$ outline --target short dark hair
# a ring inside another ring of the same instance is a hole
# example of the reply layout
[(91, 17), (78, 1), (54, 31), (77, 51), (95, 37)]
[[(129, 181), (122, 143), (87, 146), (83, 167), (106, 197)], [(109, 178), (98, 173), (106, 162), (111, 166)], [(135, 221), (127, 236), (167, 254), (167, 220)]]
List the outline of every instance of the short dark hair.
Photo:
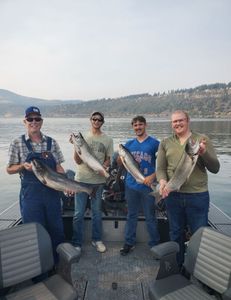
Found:
[(136, 116), (132, 119), (131, 124), (132, 125), (138, 121), (142, 123), (146, 124), (146, 120), (145, 117), (144, 117), (140, 115)]

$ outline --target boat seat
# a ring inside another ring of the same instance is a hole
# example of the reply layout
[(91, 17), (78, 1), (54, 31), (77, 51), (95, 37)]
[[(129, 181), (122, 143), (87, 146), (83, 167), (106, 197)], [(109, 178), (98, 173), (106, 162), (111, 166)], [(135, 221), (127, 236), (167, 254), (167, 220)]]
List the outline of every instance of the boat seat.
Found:
[[(59, 255), (59, 264), (54, 272), (54, 263), (51, 240), (49, 235), (42, 225), (35, 223), (27, 223), (0, 231), (0, 299), (15, 300), (29, 300), (33, 299), (40, 300), (73, 300), (78, 298), (77, 292), (72, 285), (71, 272), (71, 265), (79, 261), (80, 252), (68, 243), (62, 243), (56, 248)], [(49, 273), (54, 274), (48, 277)], [(33, 282), (40, 281), (37, 283)]]
[(209, 227), (200, 227), (192, 236), (188, 244), (183, 268), (184, 272), (179, 272), (176, 260), (176, 254), (179, 249), (178, 244), (172, 241), (157, 245), (154, 249), (154, 258), (160, 260), (160, 267), (156, 278), (149, 286), (149, 295), (150, 299), (155, 300), (159, 299), (164, 300), (193, 300), (222, 299), (227, 300), (231, 299), (231, 237)]

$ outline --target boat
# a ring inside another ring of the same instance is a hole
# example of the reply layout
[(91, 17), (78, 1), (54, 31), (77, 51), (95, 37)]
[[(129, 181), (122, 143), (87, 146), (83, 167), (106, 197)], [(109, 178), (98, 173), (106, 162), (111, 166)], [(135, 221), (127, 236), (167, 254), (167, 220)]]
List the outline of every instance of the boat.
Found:
[[(103, 299), (138, 300), (145, 300), (149, 299), (149, 286), (155, 279), (157, 275), (159, 267), (159, 261), (154, 259), (147, 244), (148, 236), (146, 231), (145, 220), (141, 210), (139, 216), (137, 230), (137, 243), (133, 252), (126, 256), (121, 256), (119, 251), (124, 242), (124, 230), (126, 222), (126, 202), (124, 196), (123, 188), (105, 187), (103, 194), (103, 240), (107, 248), (106, 253), (99, 253), (91, 246), (91, 211), (89, 206), (85, 214), (85, 242), (83, 246), (80, 260), (72, 267), (72, 278), (73, 284), (78, 294), (79, 300), (99, 300)], [(209, 214), (209, 226), (227, 235), (231, 236), (231, 218), (228, 216), (211, 202)], [(73, 197), (68, 197), (61, 193), (61, 200), (63, 204), (63, 221), (65, 232), (66, 240), (71, 242), (72, 232), (72, 223), (74, 208), (74, 201)], [(21, 222), (19, 206), (19, 202), (15, 201), (9, 208), (0, 213), (0, 230), (7, 228), (18, 226)], [(163, 207), (156, 210), (161, 242), (169, 241), (169, 235), (168, 220), (166, 212)]]

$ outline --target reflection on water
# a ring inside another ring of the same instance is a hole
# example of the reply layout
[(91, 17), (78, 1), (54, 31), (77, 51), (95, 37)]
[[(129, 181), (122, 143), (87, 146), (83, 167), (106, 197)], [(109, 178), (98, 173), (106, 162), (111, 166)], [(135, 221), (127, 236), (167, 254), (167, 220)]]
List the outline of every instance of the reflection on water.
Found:
[[(206, 120), (191, 120), (191, 126), (192, 130), (208, 135), (212, 140), (218, 154), (221, 165), (221, 169), (218, 175), (209, 173), (209, 186), (212, 201), (219, 207), (224, 210), (227, 214), (231, 215), (230, 187), (231, 171), (231, 120)], [(0, 166), (1, 194), (0, 211), (8, 206), (18, 198), (19, 184), (19, 180), (18, 175), (8, 175), (5, 170), (7, 159), (7, 154), (10, 142), (14, 138), (24, 133), (24, 126), (22, 120), (18, 119), (0, 119)], [(67, 169), (74, 169), (73, 152), (73, 147), (69, 142), (69, 137), (72, 132), (82, 131), (83, 132), (87, 131), (89, 127), (89, 120), (86, 118), (71, 118), (67, 119), (61, 118), (49, 118), (44, 120), (43, 128), (43, 132), (55, 138), (59, 143), (65, 157), (64, 167)], [(132, 138), (134, 135), (130, 124), (131, 118), (107, 118), (104, 127), (104, 131), (114, 139), (114, 148), (117, 149), (119, 143), (124, 141), (128, 138)], [(170, 120), (156, 120), (147, 118), (148, 124), (148, 130), (149, 134), (154, 136), (161, 140), (165, 137), (171, 134)]]

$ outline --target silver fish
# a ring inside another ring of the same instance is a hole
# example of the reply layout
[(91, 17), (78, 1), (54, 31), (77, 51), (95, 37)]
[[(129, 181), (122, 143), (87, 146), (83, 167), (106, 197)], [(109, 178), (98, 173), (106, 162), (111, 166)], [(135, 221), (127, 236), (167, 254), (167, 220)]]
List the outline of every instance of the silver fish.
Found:
[(80, 132), (77, 132), (79, 133), (75, 135), (73, 132), (71, 135), (70, 141), (74, 144), (74, 147), (76, 152), (84, 163), (88, 165), (89, 169), (90, 168), (98, 174), (107, 178), (109, 178), (110, 175), (109, 174), (95, 156), (93, 152), (89, 146)]
[[(126, 170), (133, 176), (137, 183), (143, 184), (145, 177), (140, 170), (139, 166), (137, 162), (133, 156), (127, 148), (121, 144), (119, 144), (119, 148), (118, 152), (121, 160)], [(155, 189), (155, 185), (151, 185), (152, 190), (153, 189)]]
[[(198, 158), (198, 154), (200, 146), (198, 140), (195, 141), (191, 138), (189, 138), (185, 147), (185, 148), (173, 175), (171, 179), (167, 182), (166, 187), (167, 190), (172, 191), (176, 191), (180, 190), (181, 186), (187, 181), (193, 171), (196, 164)], [(156, 192), (152, 194), (156, 197), (156, 201), (159, 202), (162, 198), (160, 194), (159, 193), (159, 185), (156, 186)]]
[(119, 148), (118, 152), (121, 160), (126, 170), (133, 176), (137, 183), (143, 184), (143, 182), (145, 178), (143, 174), (141, 172), (139, 168), (139, 166), (137, 162), (127, 148), (121, 144), (119, 144)]
[(66, 178), (64, 174), (58, 173), (42, 162), (38, 160), (34, 159), (33, 159), (31, 163), (32, 163), (32, 169), (35, 175), (38, 179), (40, 182), (49, 187), (58, 191), (66, 192), (67, 191), (71, 191), (75, 193), (84, 192), (85, 192), (90, 195), (93, 193), (93, 188), (90, 188), (83, 185), (74, 180)]
[(180, 160), (172, 177), (168, 182), (166, 186), (167, 189), (173, 191), (178, 191), (185, 182), (187, 181), (195, 167), (198, 158), (199, 146), (200, 148), (198, 140), (194, 141), (192, 138), (189, 138), (184, 151)]

